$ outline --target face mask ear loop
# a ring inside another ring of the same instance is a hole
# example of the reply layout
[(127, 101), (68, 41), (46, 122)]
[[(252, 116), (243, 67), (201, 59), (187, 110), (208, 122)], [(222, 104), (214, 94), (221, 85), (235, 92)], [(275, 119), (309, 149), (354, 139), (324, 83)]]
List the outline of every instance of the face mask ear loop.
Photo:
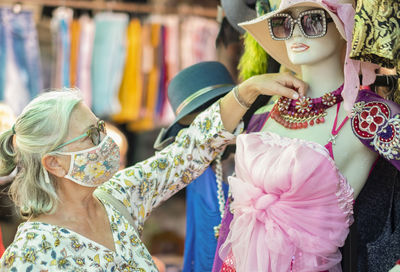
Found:
[(49, 175), (46, 169), (44, 169), (46, 168), (42, 166), (43, 168), (43, 172), (45, 180), (46, 183), (49, 184), (50, 184), (50, 180)]

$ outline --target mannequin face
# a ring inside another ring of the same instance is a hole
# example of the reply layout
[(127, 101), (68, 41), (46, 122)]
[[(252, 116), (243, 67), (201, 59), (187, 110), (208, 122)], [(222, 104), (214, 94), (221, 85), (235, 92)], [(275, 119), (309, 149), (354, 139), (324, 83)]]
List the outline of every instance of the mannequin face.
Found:
[[(316, 38), (308, 38), (304, 37), (297, 24), (295, 25), (292, 36), (291, 38), (285, 41), (287, 52), (289, 59), (293, 64), (300, 65), (311, 65), (336, 55), (341, 56), (342, 51), (345, 41), (340, 34), (337, 29), (334, 22), (327, 23), (327, 31), (324, 37)], [(293, 18), (297, 18), (299, 13), (306, 10), (315, 9), (310, 7), (296, 7), (298, 8), (289, 9), (289, 12)]]

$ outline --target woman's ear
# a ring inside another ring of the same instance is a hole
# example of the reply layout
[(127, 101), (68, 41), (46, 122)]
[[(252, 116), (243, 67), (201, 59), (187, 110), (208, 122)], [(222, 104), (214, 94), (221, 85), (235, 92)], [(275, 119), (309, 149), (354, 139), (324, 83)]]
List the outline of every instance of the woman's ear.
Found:
[(56, 156), (52, 155), (44, 155), (41, 161), (43, 163), (42, 164), (48, 172), (57, 177), (64, 177), (67, 173), (67, 172), (63, 166), (64, 163), (63, 163), (62, 159)]

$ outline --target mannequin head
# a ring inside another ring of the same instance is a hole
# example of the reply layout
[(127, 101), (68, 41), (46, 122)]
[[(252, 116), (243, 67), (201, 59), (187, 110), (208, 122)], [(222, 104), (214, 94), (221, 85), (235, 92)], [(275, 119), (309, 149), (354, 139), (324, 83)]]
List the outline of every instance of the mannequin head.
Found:
[[(312, 65), (331, 58), (340, 59), (344, 58), (343, 51), (345, 47), (345, 41), (335, 26), (334, 22), (327, 22), (327, 28), (326, 33), (324, 36), (316, 38), (308, 38), (304, 36), (299, 27), (298, 24), (295, 24), (292, 35), (289, 39), (285, 41), (286, 48), (289, 60), (296, 65)], [(291, 15), (295, 20), (301, 12), (309, 10), (315, 10), (315, 8), (309, 7), (298, 7), (287, 10), (287, 13)], [(329, 19), (329, 14), (325, 16)]]

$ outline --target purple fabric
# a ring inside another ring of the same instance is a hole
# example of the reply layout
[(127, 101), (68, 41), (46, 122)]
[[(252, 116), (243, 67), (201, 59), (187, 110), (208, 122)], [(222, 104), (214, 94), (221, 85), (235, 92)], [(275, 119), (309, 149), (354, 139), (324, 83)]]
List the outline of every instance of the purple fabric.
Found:
[[(215, 253), (214, 262), (212, 272), (220, 272), (223, 262), (219, 256), (219, 251), (220, 247), (225, 241), (228, 235), (230, 229), (229, 227), (231, 222), (233, 218), (233, 214), (230, 211), (230, 204), (233, 200), (230, 198), (226, 203), (224, 216), (221, 222), (221, 226), (218, 239), (217, 246)], [(250, 120), (245, 133), (257, 132), (261, 130), (267, 119), (269, 112), (264, 112), (262, 113), (253, 115)]]
[(228, 201), (226, 201), (225, 210), (224, 216), (221, 222), (221, 228), (220, 226), (219, 236), (215, 253), (214, 261), (213, 265), (212, 272), (219, 272), (221, 269), (223, 262), (219, 256), (219, 250), (221, 246), (225, 241), (228, 235), (229, 231), (229, 227), (231, 222), (233, 218), (233, 214), (230, 211), (230, 204), (232, 200), (230, 197)]
[(351, 123), (354, 134), (357, 136), (364, 145), (386, 159), (400, 171), (400, 145), (399, 141), (400, 137), (400, 105), (391, 101), (385, 99), (371, 91), (369, 87), (364, 87), (359, 93), (356, 99), (351, 117)]
[(259, 132), (262, 128), (269, 114), (269, 112), (265, 112), (265, 113), (258, 114), (254, 114), (251, 118), (247, 127), (246, 132), (247, 133), (255, 132)]

